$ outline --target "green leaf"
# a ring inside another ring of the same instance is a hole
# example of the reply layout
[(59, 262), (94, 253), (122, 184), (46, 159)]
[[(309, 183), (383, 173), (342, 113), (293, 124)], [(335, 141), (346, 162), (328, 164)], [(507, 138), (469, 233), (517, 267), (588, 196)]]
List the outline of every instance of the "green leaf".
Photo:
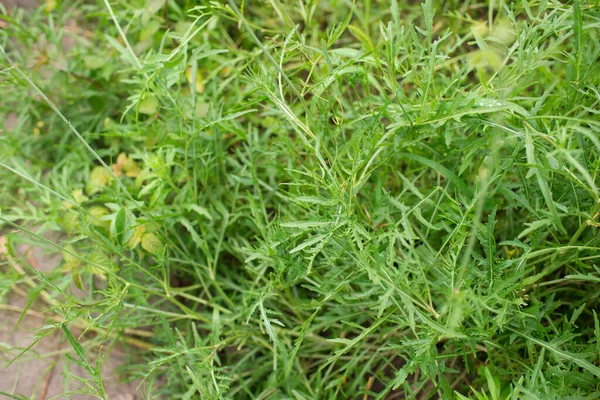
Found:
[(268, 317), (267, 312), (265, 308), (262, 299), (258, 305), (260, 313), (262, 324), (268, 335), (271, 341), (282, 354), (283, 356), (287, 353), (286, 349), (283, 344), (279, 339), (272, 326), (272, 322), (279, 322)]
[(521, 232), (517, 237), (520, 239), (524, 237), (525, 237), (532, 232), (534, 232), (546, 226), (551, 225), (553, 221), (550, 219), (544, 219), (540, 220), (534, 221), (530, 223), (525, 223), (528, 227)]
[(126, 227), (126, 210), (122, 207), (114, 216), (112, 220), (111, 227), (111, 235), (115, 238), (120, 238)]
[(186, 229), (191, 235), (192, 240), (196, 245), (199, 249), (205, 247), (205, 242), (194, 228), (191, 222), (185, 218), (181, 217), (183, 218), (179, 218), (179, 221)]
[(352, 340), (344, 338), (334, 338), (332, 339), (327, 339), (328, 342), (337, 343), (338, 343), (348, 346), (346, 345), (350, 345), (354, 343)]
[(528, 340), (533, 343), (538, 345), (548, 350), (560, 358), (564, 360), (570, 361), (591, 373), (600, 379), (600, 367), (592, 364), (586, 360), (580, 355), (563, 350), (559, 349), (556, 345), (537, 339), (533, 337), (520, 332), (511, 328), (506, 327), (506, 329)]
[(547, 183), (548, 180), (543, 171), (538, 165), (535, 155), (535, 150), (533, 140), (528, 130), (526, 130), (526, 141), (525, 146), (526, 148), (527, 162), (532, 166), (528, 175), (535, 174), (537, 181), (542, 193), (543, 197), (550, 212), (553, 224), (562, 232), (567, 233), (561, 221), (555, 206), (552, 196), (552, 194)]
[(205, 386), (202, 382), (203, 380), (194, 373), (189, 366), (186, 365), (185, 367), (188, 374), (196, 391), (201, 394), (205, 392)]
[(443, 175), (450, 181), (464, 192), (469, 198), (473, 198), (473, 193), (465, 182), (451, 171), (437, 162), (422, 156), (416, 154), (408, 153), (400, 153), (397, 155), (404, 158), (413, 160), (426, 166), (427, 166)]
[(71, 273), (72, 280), (75, 285), (78, 289), (83, 291), (84, 290), (84, 286), (80, 271), (78, 269), (74, 269)]
[(484, 370), (485, 375), (488, 386), (489, 391), (491, 395), (492, 400), (500, 400), (500, 389), (498, 379), (492, 376), (492, 375), (489, 368), (486, 366)]
[(61, 326), (62, 329), (69, 342), (73, 348), (78, 357), (81, 364), (91, 376), (97, 376), (97, 371), (92, 367), (88, 361), (83, 348), (80, 343), (76, 340), (64, 322)]
[(134, 233), (135, 218), (131, 212), (124, 208), (120, 208), (115, 214), (111, 215), (111, 225), (110, 229), (112, 237), (117, 239), (117, 240), (121, 245), (126, 246), (129, 241)]
[(183, 207), (189, 211), (193, 211), (199, 215), (200, 216), (206, 217), (207, 219), (212, 220), (212, 217), (209, 211), (205, 208), (195, 204), (188, 204)]
[(392, 382), (392, 390), (397, 390), (400, 386), (404, 384), (410, 373), (410, 369), (411, 365), (412, 364), (408, 363), (401, 368), (396, 371), (395, 376)]
[(576, 70), (577, 68), (577, 75), (576, 79), (579, 83), (580, 77), (581, 64), (583, 60), (583, 20), (581, 11), (580, 0), (574, 0), (573, 5), (573, 29), (575, 40), (575, 51), (577, 59)]
[(281, 227), (287, 228), (310, 229), (330, 226), (335, 222), (331, 221), (296, 221), (294, 222), (287, 222), (281, 223)]
[(306, 248), (327, 238), (331, 234), (321, 234), (323, 235), (318, 235), (307, 240), (290, 250), (290, 254), (293, 254), (302, 250)]

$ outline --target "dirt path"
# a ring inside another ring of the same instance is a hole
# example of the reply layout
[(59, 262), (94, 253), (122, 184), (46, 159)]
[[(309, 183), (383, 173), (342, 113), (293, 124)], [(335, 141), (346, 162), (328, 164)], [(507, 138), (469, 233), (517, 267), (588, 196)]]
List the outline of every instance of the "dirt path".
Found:
[[(72, 353), (72, 347), (59, 335), (50, 335), (43, 339), (14, 363), (6, 368), (6, 364), (33, 342), (36, 330), (40, 329), (44, 324), (44, 320), (37, 317), (28, 316), (23, 319), (17, 329), (14, 329), (19, 317), (19, 312), (0, 311), (0, 363), (0, 391), (13, 394), (19, 394), (35, 399), (48, 399), (54, 396), (63, 397), (63, 393), (83, 387), (73, 378), (64, 379), (71, 374), (81, 377), (86, 377), (87, 373), (80, 367), (66, 360), (64, 353)], [(122, 400), (132, 400), (141, 398), (136, 392), (136, 383), (120, 383), (116, 369), (123, 364), (122, 356), (117, 351), (113, 351), (103, 365), (102, 374), (105, 379), (105, 387), (109, 399)], [(95, 399), (91, 395), (73, 394), (71, 400)], [(20, 308), (10, 301), (10, 305)], [(0, 393), (0, 398), (10, 398), (4, 396)]]
[[(36, 333), (43, 330), (52, 313), (43, 313), (45, 305), (41, 302), (35, 302), (17, 326), (21, 312), (27, 305), (26, 293), (17, 294), (13, 293), (3, 302), (0, 311), (0, 392), (23, 395), (33, 399), (48, 399), (54, 396), (62, 397), (63, 393), (83, 387), (73, 376), (88, 377), (87, 371), (66, 359), (65, 354), (73, 354), (72, 348), (62, 334), (52, 334), (45, 337), (14, 362), (8, 365), (22, 350), (34, 343)], [(111, 351), (103, 362), (102, 373), (108, 398), (118, 400), (129, 400), (140, 399), (143, 397), (135, 391), (139, 382), (122, 383), (117, 369), (126, 368), (122, 351), (118, 345)], [(26, 246), (19, 246), (18, 250), (31, 266), (43, 272), (49, 272), (60, 265), (60, 256), (49, 256), (40, 249)], [(74, 400), (93, 399), (90, 395), (74, 394), (69, 397)], [(27, 289), (27, 285), (19, 285), (19, 292)], [(0, 399), (10, 397), (0, 394)]]
[(17, 6), (25, 8), (31, 8), (38, 4), (39, 4), (39, 0), (0, 0), (0, 4), (4, 5), (7, 8), (11, 8), (15, 6)]

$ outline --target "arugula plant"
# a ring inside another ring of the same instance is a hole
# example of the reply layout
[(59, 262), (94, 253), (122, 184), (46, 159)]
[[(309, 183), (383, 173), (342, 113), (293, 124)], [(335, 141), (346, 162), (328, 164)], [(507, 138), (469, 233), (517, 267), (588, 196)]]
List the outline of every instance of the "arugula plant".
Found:
[[(39, 10), (13, 12), (2, 17), (2, 117), (18, 121), (0, 136), (1, 226), (7, 238), (7, 266), (0, 277), (1, 287), (33, 283), (33, 301), (48, 302), (49, 331), (61, 330), (73, 348), (72, 362), (83, 365), (88, 376), (72, 377), (72, 388), (105, 397), (100, 366), (117, 341), (131, 348), (133, 363), (127, 378), (144, 378), (145, 397), (220, 398), (448, 398), (499, 399), (585, 397), (600, 392), (600, 350), (598, 240), (600, 127), (599, 8), (593, 1), (426, 1), (421, 4), (396, 1), (200, 2), (155, 0), (124, 2), (47, 2)], [(31, 243), (63, 256), (62, 266), (50, 275), (13, 265), (27, 263), (15, 250), (18, 243)]]

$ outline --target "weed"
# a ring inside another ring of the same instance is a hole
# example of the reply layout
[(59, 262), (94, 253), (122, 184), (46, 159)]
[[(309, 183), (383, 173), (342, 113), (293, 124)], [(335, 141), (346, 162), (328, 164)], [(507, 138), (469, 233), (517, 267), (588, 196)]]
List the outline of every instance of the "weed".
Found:
[[(585, 397), (600, 393), (600, 325), (597, 314), (600, 273), (598, 265), (599, 165), (600, 10), (594, 2), (522, 1), (518, 2), (400, 1), (200, 2), (154, 0), (114, 2), (49, 2), (41, 9), (2, 16), (2, 116), (19, 121), (0, 136), (2, 215), (8, 265), (0, 277), (0, 288), (35, 281), (32, 299), (48, 302), (49, 331), (61, 331), (73, 348), (71, 359), (88, 373), (72, 381), (73, 389), (104, 397), (101, 364), (117, 340), (131, 347), (137, 363), (128, 376), (145, 378), (149, 397), (218, 398), (463, 398), (496, 399)], [(14, 246), (26, 241), (63, 255), (63, 268), (47, 275), (28, 267)], [(85, 294), (74, 296), (73, 284)]]

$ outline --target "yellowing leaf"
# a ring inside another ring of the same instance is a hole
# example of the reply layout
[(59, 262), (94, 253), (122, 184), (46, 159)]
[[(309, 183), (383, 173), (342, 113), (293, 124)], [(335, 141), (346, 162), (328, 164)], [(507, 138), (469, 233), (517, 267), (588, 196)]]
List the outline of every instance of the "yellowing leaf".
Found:
[(101, 166), (96, 166), (92, 171), (90, 175), (90, 182), (95, 185), (104, 186), (110, 182), (112, 178), (108, 171), (103, 167)]
[(151, 115), (155, 114), (158, 110), (159, 103), (157, 99), (153, 96), (149, 95), (145, 95), (144, 97), (139, 103), (138, 111), (142, 114)]
[(70, 211), (67, 211), (63, 217), (61, 222), (63, 227), (67, 233), (72, 233), (76, 232), (79, 228), (80, 226), (78, 214)]
[(117, 164), (121, 166), (122, 167), (126, 164), (128, 159), (127, 155), (123, 152), (119, 154), (117, 158)]
[(134, 234), (126, 244), (129, 248), (134, 249), (140, 244), (141, 240), (141, 236), (137, 235)]
[[(200, 71), (197, 71), (196, 76), (195, 85), (194, 85), (196, 93), (203, 93), (204, 91), (203, 77)], [(193, 81), (192, 67), (187, 67), (185, 73), (186, 78), (191, 85)]]
[(350, 25), (349, 24), (348, 29), (352, 34), (355, 37), (364, 44), (369, 51), (373, 50), (374, 48), (368, 33), (364, 31), (359, 27), (355, 25)]
[(141, 239), (141, 244), (144, 249), (150, 253), (156, 255), (160, 253), (162, 249), (162, 244), (160, 240), (157, 236), (152, 233), (145, 233)]
[(107, 255), (99, 251), (94, 251), (85, 258), (90, 262), (87, 269), (92, 273), (98, 276), (104, 277), (107, 272), (114, 270), (113, 265), (111, 261)]
[(81, 189), (75, 189), (77, 190), (73, 190), (72, 193), (73, 198), (77, 204), (80, 204), (90, 199), (85, 195), (83, 194), (83, 190)]
[(112, 169), (116, 176), (120, 176), (124, 171), (126, 176), (135, 178), (139, 176), (141, 172), (140, 168), (134, 160), (130, 158), (124, 153), (120, 153), (117, 158), (116, 163), (112, 165)]
[(107, 130), (114, 129), (116, 126), (117, 124), (110, 118), (108, 117), (104, 119), (102, 125), (103, 125), (103, 129)]
[(476, 23), (471, 27), (471, 32), (472, 32), (474, 36), (484, 37), (488, 35), (489, 31), (489, 28), (487, 23), (483, 21), (480, 21)]
[(146, 26), (150, 22), (150, 18), (160, 10), (165, 4), (167, 0), (147, 0), (146, 3), (145, 8), (141, 17), (140, 22), (142, 26)]
[(517, 258), (519, 255), (519, 249), (515, 247), (513, 247), (510, 249), (506, 246), (504, 246), (505, 251), (507, 255), (507, 258), (510, 259)]
[(55, 0), (46, 0), (46, 4), (44, 8), (46, 12), (50, 13), (51, 12), (55, 9), (57, 5), (57, 1)]
[(72, 245), (68, 244), (64, 248), (62, 252), (64, 263), (62, 267), (62, 271), (70, 271), (76, 269), (81, 263), (81, 259), (78, 257), (76, 252)]
[(85, 190), (88, 195), (92, 195), (102, 190), (102, 188), (111, 182), (112, 178), (111, 174), (105, 168), (101, 166), (97, 166), (91, 171), (90, 178), (86, 186)]
[(133, 159), (129, 158), (128, 158), (124, 166), (123, 165), (123, 169), (125, 172), (126, 176), (130, 177), (135, 178), (139, 176), (141, 172), (140, 168)]
[(120, 153), (117, 158), (116, 163), (112, 165), (112, 169), (115, 175), (118, 177), (121, 175), (123, 167), (126, 161), (127, 161), (127, 157), (125, 153)]
[(220, 75), (223, 76), (229, 76), (232, 70), (230, 66), (226, 66), (220, 71)]
[(127, 243), (127, 246), (132, 249), (135, 249), (140, 243), (142, 239), (142, 235), (144, 234), (146, 230), (146, 226), (145, 225), (141, 225), (137, 227), (136, 228), (132, 236)]
[(512, 44), (516, 38), (516, 33), (509, 19), (505, 18), (501, 18), (495, 22), (493, 30), (492, 35), (496, 39), (506, 45)]
[(197, 102), (195, 106), (195, 110), (196, 114), (199, 118), (204, 118), (208, 114), (209, 108), (209, 103), (203, 102)]
[(473, 67), (480, 69), (490, 68), (495, 70), (501, 67), (502, 61), (501, 57), (493, 50), (477, 50), (469, 54), (468, 63)]
[(153, 14), (160, 10), (165, 4), (167, 0), (147, 0), (146, 4), (146, 8), (149, 13)]
[(99, 206), (94, 206), (89, 208), (88, 213), (90, 217), (90, 222), (94, 225), (99, 227), (103, 227), (107, 228), (110, 225), (108, 221), (101, 219), (109, 213), (107, 209), (103, 207)]

